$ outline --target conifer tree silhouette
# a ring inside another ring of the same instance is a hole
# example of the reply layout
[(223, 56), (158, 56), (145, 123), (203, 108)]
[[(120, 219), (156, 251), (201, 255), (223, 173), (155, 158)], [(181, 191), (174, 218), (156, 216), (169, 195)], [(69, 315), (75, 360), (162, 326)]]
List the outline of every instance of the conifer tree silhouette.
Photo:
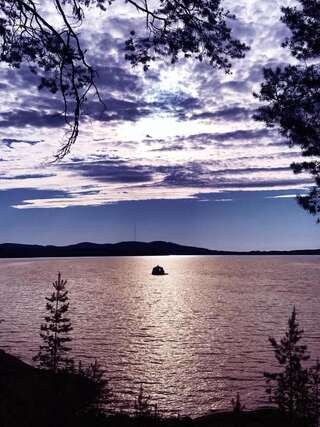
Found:
[(73, 360), (67, 357), (68, 352), (72, 349), (67, 345), (71, 340), (69, 334), (72, 330), (71, 320), (66, 316), (69, 308), (68, 297), (68, 290), (66, 290), (67, 281), (62, 279), (59, 271), (58, 275), (58, 279), (52, 283), (54, 290), (50, 296), (46, 298), (46, 309), (48, 313), (45, 317), (45, 323), (41, 324), (40, 333), (43, 343), (40, 347), (40, 350), (34, 358), (34, 360), (39, 362), (40, 367), (50, 370), (54, 372), (72, 370), (73, 368)]
[(287, 142), (290, 147), (300, 147), (304, 160), (292, 163), (291, 167), (294, 173), (309, 173), (314, 180), (315, 186), (309, 189), (308, 194), (298, 196), (298, 202), (306, 210), (317, 217), (317, 222), (320, 222), (320, 127), (319, 123), (320, 71), (320, 0), (298, 0), (294, 2), (280, 2), (285, 6), (281, 7), (282, 14), (281, 19), (291, 33), (282, 44), (283, 47), (288, 47), (294, 60), (284, 66), (280, 65), (274, 68), (267, 67), (263, 71), (264, 79), (259, 93), (254, 95), (261, 101), (261, 106), (255, 116), (257, 120), (263, 121), (268, 127), (276, 129)]
[(310, 397), (309, 388), (309, 370), (303, 367), (303, 362), (311, 358), (307, 352), (307, 346), (299, 344), (304, 331), (299, 329), (299, 325), (296, 319), (296, 311), (294, 307), (292, 313), (288, 321), (288, 328), (284, 336), (279, 343), (273, 338), (268, 338), (274, 350), (275, 356), (279, 364), (284, 369), (280, 372), (274, 373), (263, 373), (267, 381), (267, 392), (270, 396), (270, 400), (278, 405), (280, 410), (289, 416), (290, 424), (294, 425), (296, 418), (305, 418), (308, 413), (308, 409)]
[(150, 399), (151, 399), (150, 395), (146, 395), (141, 382), (138, 395), (134, 403), (135, 415), (137, 419), (141, 419), (150, 418), (152, 417), (156, 418), (158, 417), (157, 410), (157, 406), (150, 403)]

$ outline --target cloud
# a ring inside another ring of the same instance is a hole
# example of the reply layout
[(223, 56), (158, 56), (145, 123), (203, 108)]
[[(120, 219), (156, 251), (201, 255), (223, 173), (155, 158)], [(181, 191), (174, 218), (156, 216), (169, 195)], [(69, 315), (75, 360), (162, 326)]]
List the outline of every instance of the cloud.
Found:
[[(114, 5), (107, 14), (99, 14), (93, 8), (88, 11), (88, 20), (80, 34), (88, 53), (88, 59), (98, 72), (97, 82), (105, 107), (89, 92), (78, 139), (69, 157), (59, 164), (50, 163), (61, 142), (65, 125), (61, 98), (46, 91), (37, 91), (38, 79), (26, 67), (16, 70), (0, 67), (2, 99), (0, 110), (0, 148), (1, 168), (0, 189), (10, 191), (27, 187), (35, 192), (26, 191), (25, 202), (14, 204), (22, 208), (42, 208), (96, 205), (132, 200), (206, 198), (210, 192), (218, 202), (230, 198), (216, 196), (227, 191), (243, 191), (262, 192), (267, 189), (280, 189), (293, 192), (302, 191), (311, 183), (308, 175), (294, 176), (289, 168), (290, 162), (299, 160), (299, 151), (290, 149), (275, 131), (263, 128), (251, 118), (258, 105), (251, 93), (259, 88), (263, 67), (287, 62), (289, 55), (280, 45), (279, 38), (283, 39), (287, 30), (279, 20), (281, 7), (270, 8), (269, 0), (253, 1), (241, 0), (236, 3), (226, 0), (226, 4), (239, 18), (232, 23), (234, 34), (243, 38), (252, 46), (245, 59), (234, 61), (233, 72), (228, 75), (215, 71), (208, 64), (183, 60), (177, 64), (154, 64), (151, 70), (145, 74), (139, 67), (133, 69), (124, 59), (123, 43), (130, 30), (141, 28), (141, 17), (127, 13), (128, 4), (121, 12)], [(44, 197), (38, 197), (37, 191), (43, 192)]]
[(9, 111), (0, 113), (0, 128), (7, 128), (9, 127), (22, 128), (26, 126), (30, 126), (38, 128), (43, 128), (60, 127), (65, 125), (65, 120), (62, 114), (58, 113), (47, 113), (39, 111), (33, 110), (24, 110), (18, 109), (14, 111)]
[(104, 160), (96, 162), (78, 162), (65, 165), (62, 168), (79, 172), (81, 175), (92, 178), (99, 181), (115, 183), (133, 183), (152, 182), (152, 173), (150, 168), (141, 166), (131, 166), (124, 163), (124, 161)]
[(265, 198), (278, 199), (285, 199), (296, 198), (297, 196), (297, 194), (284, 194), (284, 195), (268, 196)]
[(151, 150), (151, 151), (156, 152), (164, 152), (177, 151), (181, 151), (185, 149), (185, 146), (182, 144), (173, 144), (171, 145), (165, 145), (160, 148), (156, 148)]
[(4, 138), (3, 140), (2, 138), (2, 143), (7, 146), (7, 147), (12, 148), (13, 144), (20, 144), (20, 143), (33, 145), (37, 144), (41, 142), (40, 140), (28, 140), (9, 138)]
[(111, 66), (101, 66), (97, 67), (97, 72), (98, 76), (97, 80), (97, 84), (102, 92), (107, 94), (114, 93), (124, 93), (132, 96), (135, 94), (143, 94), (143, 87), (142, 82), (138, 75), (131, 71), (131, 72), (124, 68), (116, 64)]
[(152, 111), (147, 103), (143, 101), (131, 101), (109, 98), (104, 100), (105, 105), (104, 105), (97, 101), (87, 104), (85, 111), (85, 115), (95, 120), (104, 122), (115, 121), (136, 121), (140, 118), (150, 115)]
[(24, 175), (6, 176), (0, 176), (0, 179), (3, 180), (20, 180), (35, 179), (42, 178), (53, 177), (56, 175), (52, 174), (22, 174)]
[(254, 110), (243, 107), (237, 106), (228, 107), (214, 111), (205, 111), (198, 113), (194, 114), (189, 118), (192, 120), (218, 120), (235, 121), (248, 119), (253, 116)]

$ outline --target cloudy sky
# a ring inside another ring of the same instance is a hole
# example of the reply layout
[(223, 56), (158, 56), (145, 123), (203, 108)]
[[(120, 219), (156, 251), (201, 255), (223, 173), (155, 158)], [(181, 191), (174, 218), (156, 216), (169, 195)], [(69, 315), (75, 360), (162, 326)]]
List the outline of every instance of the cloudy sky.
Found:
[(257, 105), (253, 92), (258, 90), (262, 79), (262, 67), (290, 62), (288, 52), (279, 46), (288, 31), (279, 21), (281, 5), (292, 2), (264, 0), (239, 0), (235, 5), (230, 0), (223, 2), (239, 19), (233, 24), (234, 34), (251, 47), (245, 59), (235, 61), (230, 75), (215, 71), (204, 63), (184, 62), (173, 66), (163, 63), (153, 66), (147, 74), (137, 68), (133, 69), (124, 60), (124, 42), (131, 29), (141, 26), (141, 18), (118, 0), (107, 12), (90, 10), (81, 31), (82, 41), (87, 46), (91, 64), (99, 71), (98, 87), (106, 105), (105, 110), (94, 96), (89, 97), (79, 139), (69, 155), (59, 163), (51, 163), (63, 139), (64, 125), (61, 100), (44, 91), (37, 91), (37, 79), (27, 69), (13, 70), (2, 66), (0, 88), (2, 102), (0, 106), (0, 241), (63, 244), (82, 241), (111, 242), (133, 239), (136, 223), (138, 240), (167, 240), (219, 249), (260, 249), (319, 248), (320, 226), (315, 225), (315, 220), (296, 205), (295, 195), (304, 193), (311, 183), (308, 176), (296, 176), (290, 171), (289, 164), (299, 158), (299, 149), (288, 148), (278, 134), (252, 119)]

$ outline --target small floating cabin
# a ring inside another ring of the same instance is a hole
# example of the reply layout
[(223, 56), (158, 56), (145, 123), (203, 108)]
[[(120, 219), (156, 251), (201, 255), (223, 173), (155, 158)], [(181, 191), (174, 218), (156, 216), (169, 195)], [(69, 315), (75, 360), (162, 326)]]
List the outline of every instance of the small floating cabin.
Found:
[(165, 275), (168, 273), (165, 273), (164, 268), (158, 265), (156, 266), (152, 269), (152, 275)]

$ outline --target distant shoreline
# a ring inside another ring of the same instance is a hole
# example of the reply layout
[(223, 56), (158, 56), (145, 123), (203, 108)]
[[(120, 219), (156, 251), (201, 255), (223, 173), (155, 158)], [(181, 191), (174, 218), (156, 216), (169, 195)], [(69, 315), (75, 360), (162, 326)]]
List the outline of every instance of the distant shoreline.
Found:
[(23, 258), (49, 258), (72, 257), (112, 257), (135, 256), (151, 256), (194, 255), (198, 256), (202, 255), (213, 256), (225, 255), (244, 256), (261, 256), (284, 255), (320, 255), (320, 249), (291, 250), (251, 251), (235, 251), (213, 250), (202, 248), (181, 245), (174, 243), (161, 241), (145, 242), (136, 242), (130, 241), (111, 244), (100, 244), (85, 242), (67, 246), (15, 244), (16, 243), (6, 243), (0, 244), (0, 259)]

